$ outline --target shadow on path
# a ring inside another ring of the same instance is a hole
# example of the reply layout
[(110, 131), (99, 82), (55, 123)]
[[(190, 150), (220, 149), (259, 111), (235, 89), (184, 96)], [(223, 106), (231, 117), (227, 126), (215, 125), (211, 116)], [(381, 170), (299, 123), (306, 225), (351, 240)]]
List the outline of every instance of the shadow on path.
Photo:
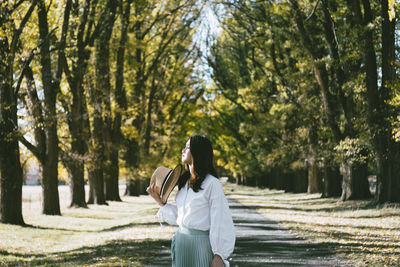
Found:
[[(246, 207), (233, 198), (228, 196), (230, 208), (235, 225), (236, 235), (236, 242), (234, 251), (229, 260), (232, 267), (237, 266), (314, 266), (322, 267), (325, 266), (345, 266), (343, 262), (338, 259), (334, 253), (334, 249), (328, 245), (316, 244), (311, 244), (304, 239), (295, 236), (286, 229), (274, 221), (270, 220), (263, 215), (259, 213), (253, 208)], [(171, 266), (170, 251), (170, 243), (164, 243), (157, 257), (151, 260), (151, 263), (143, 266)]]
[(228, 198), (236, 231), (236, 242), (234, 252), (230, 260), (231, 266), (344, 266), (342, 262), (336, 257), (331, 248), (322, 245), (310, 244), (305, 240), (295, 236), (286, 229), (274, 221), (270, 220), (252, 208), (247, 208), (233, 198)]

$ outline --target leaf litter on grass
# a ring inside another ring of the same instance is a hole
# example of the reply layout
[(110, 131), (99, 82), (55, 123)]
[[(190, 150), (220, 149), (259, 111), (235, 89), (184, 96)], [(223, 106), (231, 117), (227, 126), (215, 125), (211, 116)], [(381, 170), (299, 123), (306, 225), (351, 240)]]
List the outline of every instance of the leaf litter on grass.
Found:
[(327, 244), (341, 256), (346, 258), (356, 266), (399, 266), (400, 244), (400, 206), (396, 204), (390, 204), (372, 208), (369, 201), (351, 201), (341, 202), (336, 198), (321, 198), (321, 194), (287, 193), (283, 191), (233, 185), (228, 184), (225, 188), (225, 192), (247, 206), (254, 208), (259, 212), (289, 228), (293, 233), (306, 239), (313, 243)]

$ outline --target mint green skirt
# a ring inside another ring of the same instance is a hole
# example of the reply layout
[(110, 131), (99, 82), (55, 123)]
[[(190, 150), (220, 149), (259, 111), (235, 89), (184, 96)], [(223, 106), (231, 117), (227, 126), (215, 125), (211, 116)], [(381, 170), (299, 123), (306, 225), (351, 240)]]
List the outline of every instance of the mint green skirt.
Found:
[(209, 239), (209, 231), (204, 231), (180, 227), (172, 239), (171, 251), (172, 257), (172, 267), (210, 267), (213, 257), (213, 255)]

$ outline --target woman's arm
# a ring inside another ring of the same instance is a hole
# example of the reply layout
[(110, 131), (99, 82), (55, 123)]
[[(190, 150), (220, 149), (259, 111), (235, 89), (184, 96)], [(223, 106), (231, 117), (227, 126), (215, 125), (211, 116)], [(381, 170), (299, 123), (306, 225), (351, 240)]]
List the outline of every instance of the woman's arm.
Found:
[(162, 202), (161, 198), (157, 192), (155, 183), (152, 183), (146, 190), (153, 199), (159, 204), (160, 208), (157, 214), (161, 219), (171, 225), (177, 225), (176, 221), (177, 217), (177, 209), (176, 205), (168, 204)]
[[(219, 264), (219, 265), (211, 265), (214, 266), (229, 266), (227, 259), (233, 251), (235, 242), (235, 231), (233, 222), (228, 203), (223, 191), (221, 183), (216, 179), (211, 186), (210, 195), (210, 243), (214, 254), (214, 258), (212, 264)], [(223, 265), (220, 264), (220, 260), (223, 261)]]

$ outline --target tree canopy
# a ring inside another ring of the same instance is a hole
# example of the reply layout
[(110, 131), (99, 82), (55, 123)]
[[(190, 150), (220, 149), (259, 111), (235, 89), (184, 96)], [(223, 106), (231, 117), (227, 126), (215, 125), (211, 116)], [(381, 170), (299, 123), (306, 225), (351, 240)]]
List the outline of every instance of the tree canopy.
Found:
[[(377, 184), (374, 202), (400, 202), (399, 97), (399, 4), (391, 0), (337, 1), (329, 0), (239, 1), (151, 0), (127, 1), (105, 0), (54, 1), (40, 0), (7, 0), (0, 3), (1, 81), (0, 120), (1, 221), (23, 224), (21, 209), (11, 209), (9, 203), (20, 203), (23, 174), (20, 161), (29, 157), (20, 153), (28, 149), (40, 165), (43, 190), (43, 214), (60, 215), (57, 187), (61, 169), (66, 169), (72, 194), (71, 206), (86, 207), (87, 203), (106, 204), (109, 200), (120, 201), (118, 188), (120, 177), (127, 180), (127, 194), (141, 193), (153, 170), (160, 165), (172, 167), (180, 162), (181, 150), (192, 133), (206, 133), (213, 142), (219, 175), (233, 177), (238, 183), (297, 192), (321, 192), (324, 197), (334, 196), (343, 199), (371, 198), (368, 176), (376, 176)], [(211, 8), (219, 20), (217, 35), (205, 35)], [(91, 193), (86, 200), (84, 184), (88, 179)]]

